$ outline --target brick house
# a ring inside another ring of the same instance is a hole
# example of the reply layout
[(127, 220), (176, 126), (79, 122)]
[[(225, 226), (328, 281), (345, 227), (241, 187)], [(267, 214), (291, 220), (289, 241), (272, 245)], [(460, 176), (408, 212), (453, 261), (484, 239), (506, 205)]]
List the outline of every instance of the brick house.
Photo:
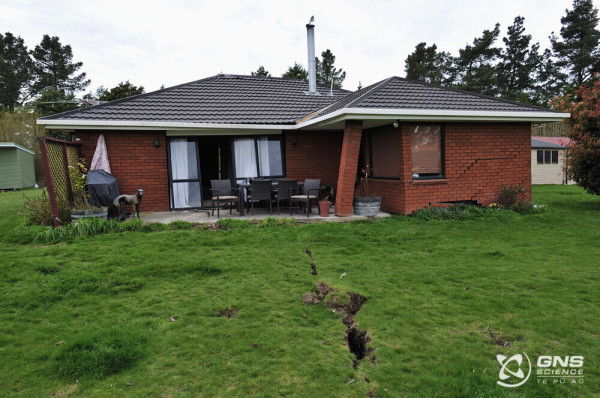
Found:
[(122, 193), (133, 192), (139, 187), (145, 190), (142, 211), (163, 211), (202, 206), (202, 200), (209, 195), (210, 180), (228, 178), (233, 181), (250, 177), (286, 177), (292, 179), (320, 178), (323, 184), (332, 185), (337, 193), (335, 208), (337, 215), (349, 215), (361, 168), (366, 164), (372, 165), (368, 194), (382, 196), (382, 210), (395, 213), (408, 214), (434, 203), (467, 201), (485, 205), (498, 199), (502, 186), (520, 184), (529, 189), (531, 185), (531, 122), (561, 121), (570, 115), (543, 108), (393, 77), (354, 92), (313, 85), (304, 80), (219, 74), (212, 77), (153, 92), (42, 118), (37, 121), (48, 129), (69, 130), (81, 144), (80, 155), (90, 163), (99, 134), (104, 134), (113, 175), (118, 179)]

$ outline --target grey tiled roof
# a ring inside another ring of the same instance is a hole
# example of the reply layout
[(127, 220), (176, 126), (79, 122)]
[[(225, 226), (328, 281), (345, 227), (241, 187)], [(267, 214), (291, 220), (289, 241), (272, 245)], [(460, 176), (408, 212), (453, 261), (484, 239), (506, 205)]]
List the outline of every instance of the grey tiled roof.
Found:
[(345, 108), (420, 110), (500, 111), (517, 112), (556, 112), (549, 109), (409, 80), (397, 77), (391, 77), (352, 93), (341, 89), (334, 89), (331, 96), (329, 87), (318, 87), (319, 95), (307, 95), (308, 82), (304, 80), (258, 77), (220, 74), (215, 76), (158, 91), (113, 101), (103, 104), (48, 116), (40, 120), (59, 120), (72, 123), (79, 121), (107, 121), (184, 123), (247, 124), (293, 124), (317, 118)]
[[(354, 93), (332, 105), (312, 117), (315, 118), (323, 116), (343, 108), (372, 108), (397, 109), (446, 110), (469, 111), (496, 111), (519, 112), (556, 112), (546, 108), (501, 99), (451, 88), (443, 87), (397, 77), (391, 77)], [(351, 96), (352, 100), (348, 101)]]
[(532, 149), (566, 149), (566, 147), (564, 146), (539, 140), (533, 138), (532, 137), (531, 142)]
[(316, 88), (322, 95), (305, 95), (308, 88), (308, 81), (302, 80), (231, 75), (217, 75), (212, 77), (149, 93), (114, 101), (99, 105), (44, 117), (42, 120), (56, 119), (72, 121), (80, 120), (103, 121), (142, 121), (196, 123), (292, 124), (298, 120), (348, 95), (349, 91), (338, 89), (333, 89), (333, 96), (329, 95), (330, 89), (326, 87)]

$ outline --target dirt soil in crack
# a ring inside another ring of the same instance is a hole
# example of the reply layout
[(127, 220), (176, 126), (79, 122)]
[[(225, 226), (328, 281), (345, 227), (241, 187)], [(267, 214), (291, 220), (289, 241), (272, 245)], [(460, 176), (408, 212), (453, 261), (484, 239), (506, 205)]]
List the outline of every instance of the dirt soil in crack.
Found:
[(355, 355), (354, 367), (356, 368), (359, 361), (369, 356), (373, 350), (367, 346), (371, 339), (366, 330), (361, 330), (355, 320), (355, 316), (360, 310), (363, 304), (367, 301), (366, 297), (358, 293), (352, 292), (343, 292), (337, 291), (332, 287), (324, 283), (317, 283), (316, 286), (319, 298), (321, 298), (327, 308), (343, 315), (342, 321), (346, 328), (346, 339), (350, 352)]

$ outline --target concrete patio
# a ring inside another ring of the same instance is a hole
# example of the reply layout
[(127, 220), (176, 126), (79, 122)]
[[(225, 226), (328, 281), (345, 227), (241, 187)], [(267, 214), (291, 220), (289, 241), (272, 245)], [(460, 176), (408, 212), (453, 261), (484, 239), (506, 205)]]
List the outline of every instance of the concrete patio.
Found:
[[(240, 217), (235, 209), (230, 216), (228, 209), (220, 212), (221, 218), (229, 218), (243, 220), (250, 220), (254, 219), (261, 220), (268, 217), (281, 218), (294, 218), (300, 223), (323, 222), (334, 222), (341, 223), (359, 220), (390, 217), (391, 213), (379, 212), (376, 217), (359, 216), (355, 215), (344, 217), (334, 216), (332, 207), (329, 217), (320, 217), (317, 209), (314, 208), (309, 218), (301, 210), (291, 216), (288, 209), (282, 210), (280, 215), (276, 211), (271, 215), (261, 207), (255, 210), (255, 216), (250, 212), (245, 212), (244, 216)], [(214, 216), (211, 216), (211, 209), (205, 210), (194, 210), (174, 211), (166, 212), (140, 213), (140, 217), (144, 222), (153, 223), (157, 222), (159, 223), (168, 224), (174, 221), (184, 221), (196, 223), (204, 223), (215, 222), (218, 220), (216, 210)]]

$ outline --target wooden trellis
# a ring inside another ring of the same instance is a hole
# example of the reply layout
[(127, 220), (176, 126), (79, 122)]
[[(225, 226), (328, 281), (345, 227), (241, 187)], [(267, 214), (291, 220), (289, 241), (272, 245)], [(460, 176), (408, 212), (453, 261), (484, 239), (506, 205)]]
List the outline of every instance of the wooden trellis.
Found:
[(73, 194), (69, 170), (69, 166), (77, 167), (79, 156), (79, 143), (70, 142), (47, 137), (39, 138), (39, 143), (42, 161), (44, 169), (46, 182), (54, 226), (60, 226), (62, 222), (70, 221), (70, 210), (73, 200)]

